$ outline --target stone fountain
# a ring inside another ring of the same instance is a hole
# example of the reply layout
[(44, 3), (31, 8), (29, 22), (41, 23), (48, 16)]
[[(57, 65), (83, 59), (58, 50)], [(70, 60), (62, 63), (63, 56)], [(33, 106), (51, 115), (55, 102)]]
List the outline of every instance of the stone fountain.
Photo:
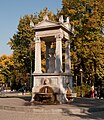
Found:
[[(69, 90), (70, 92), (70, 97), (73, 92), (72, 81), (71, 67), (70, 52), (70, 36), (71, 32), (70, 31), (70, 26), (69, 19), (68, 17), (66, 22), (64, 22), (62, 15), (59, 19), (59, 22), (50, 21), (47, 15), (46, 15), (43, 20), (34, 26), (33, 28), (35, 32), (35, 38), (34, 36), (35, 44), (35, 70), (32, 75), (33, 75), (33, 80), (32, 97), (32, 101), (49, 102), (49, 101), (53, 102), (57, 101), (60, 103), (65, 103), (68, 101), (67, 94)], [(42, 62), (41, 55), (41, 42), (43, 41), (45, 42), (46, 50), (46, 72), (43, 73), (41, 69), (41, 60)], [(62, 56), (62, 45), (63, 41), (65, 45), (65, 56), (64, 60), (63, 62)], [(64, 61), (64, 68), (65, 68), (63, 72), (63, 63)], [(51, 46), (53, 46), (53, 44), (55, 44), (55, 48)]]

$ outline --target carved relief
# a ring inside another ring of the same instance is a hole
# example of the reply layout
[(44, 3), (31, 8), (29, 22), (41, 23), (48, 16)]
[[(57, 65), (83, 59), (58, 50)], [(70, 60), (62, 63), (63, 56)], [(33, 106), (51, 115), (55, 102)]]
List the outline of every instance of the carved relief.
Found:
[(51, 79), (46, 78), (42, 78), (41, 81), (41, 85), (50, 85), (51, 83)]

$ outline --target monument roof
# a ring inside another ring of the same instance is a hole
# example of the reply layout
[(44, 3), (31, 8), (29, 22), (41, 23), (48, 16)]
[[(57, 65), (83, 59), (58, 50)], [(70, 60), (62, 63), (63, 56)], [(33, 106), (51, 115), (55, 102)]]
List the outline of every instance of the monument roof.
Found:
[(38, 29), (50, 27), (60, 26), (61, 25), (57, 22), (55, 22), (48, 20), (44, 20), (40, 22), (34, 26), (34, 29)]
[(70, 31), (63, 23), (59, 22), (52, 21), (48, 19), (47, 15), (44, 19), (43, 17), (43, 20), (34, 26), (34, 30), (37, 31), (39, 31), (40, 29), (40, 31), (44, 29), (46, 30), (47, 28), (48, 30), (51, 29), (62, 28), (63, 29), (69, 33), (70, 33)]

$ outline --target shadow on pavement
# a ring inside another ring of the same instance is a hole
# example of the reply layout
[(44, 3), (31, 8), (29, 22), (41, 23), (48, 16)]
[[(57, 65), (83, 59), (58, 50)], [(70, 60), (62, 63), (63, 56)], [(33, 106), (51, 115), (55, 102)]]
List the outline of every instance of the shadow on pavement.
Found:
[(69, 103), (68, 105), (73, 105), (79, 108), (80, 108), (80, 112), (78, 109), (72, 110), (75, 112), (68, 111), (67, 107), (66, 109), (63, 109), (63, 115), (67, 116), (71, 117), (69, 116), (74, 116), (75, 118), (75, 116), (80, 118), (83, 119), (88, 119), (86, 120), (90, 119), (99, 120), (104, 120), (104, 99), (99, 99), (85, 98), (75, 98), (74, 101)]

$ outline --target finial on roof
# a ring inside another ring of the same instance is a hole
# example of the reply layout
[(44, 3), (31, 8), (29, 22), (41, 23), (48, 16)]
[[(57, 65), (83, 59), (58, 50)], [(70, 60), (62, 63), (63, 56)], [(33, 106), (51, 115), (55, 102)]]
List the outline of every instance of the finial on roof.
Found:
[(43, 17), (43, 20), (49, 20), (49, 18), (47, 14)]
[(66, 19), (67, 24), (68, 23), (70, 22), (70, 18), (68, 16)]
[(35, 26), (32, 20), (30, 20), (30, 27), (33, 28)]
[(63, 17), (63, 16), (62, 14), (59, 18), (59, 22), (63, 23), (64, 22)]

